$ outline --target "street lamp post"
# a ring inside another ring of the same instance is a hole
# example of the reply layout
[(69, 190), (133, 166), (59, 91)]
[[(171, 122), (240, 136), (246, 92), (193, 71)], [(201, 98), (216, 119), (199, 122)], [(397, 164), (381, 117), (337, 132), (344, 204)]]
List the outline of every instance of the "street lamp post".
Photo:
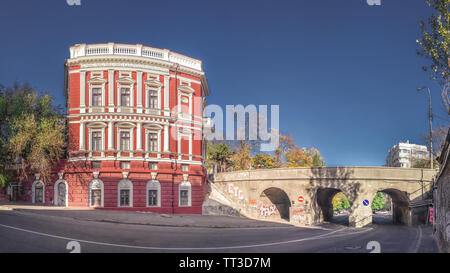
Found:
[(429, 98), (429, 116), (430, 134), (429, 140), (430, 144), (430, 155), (429, 153), (430, 161), (430, 166), (432, 170), (433, 168), (433, 157), (432, 152), (433, 154), (432, 137), (432, 116), (431, 99), (431, 94), (430, 89), (426, 86), (420, 88), (418, 88), (417, 91), (420, 91), (426, 88), (428, 90)]

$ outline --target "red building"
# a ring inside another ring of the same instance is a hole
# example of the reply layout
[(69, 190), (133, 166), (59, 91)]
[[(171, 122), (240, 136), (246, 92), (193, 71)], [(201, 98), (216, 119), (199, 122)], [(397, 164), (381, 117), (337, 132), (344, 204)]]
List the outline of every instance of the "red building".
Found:
[(205, 144), (202, 139), (202, 113), (209, 90), (201, 61), (168, 50), (139, 45), (107, 43), (103, 44), (78, 44), (70, 48), (70, 57), (65, 64), (65, 86), (69, 132), (68, 158), (55, 169), (54, 181), (43, 183), (37, 173), (34, 180), (24, 184), (22, 191), (29, 202), (66, 206), (79, 206), (147, 211), (163, 213), (200, 213), (205, 192), (206, 172), (204, 166)]

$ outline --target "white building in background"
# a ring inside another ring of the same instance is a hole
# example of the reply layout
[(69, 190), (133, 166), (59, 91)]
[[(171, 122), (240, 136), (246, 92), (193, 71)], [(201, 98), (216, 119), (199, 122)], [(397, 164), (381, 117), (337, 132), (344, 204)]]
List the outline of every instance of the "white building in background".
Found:
[(409, 144), (409, 140), (405, 143), (401, 142), (393, 146), (390, 150), (386, 160), (386, 167), (394, 167), (411, 168), (413, 164), (414, 159), (429, 159), (429, 154), (427, 146), (415, 144)]

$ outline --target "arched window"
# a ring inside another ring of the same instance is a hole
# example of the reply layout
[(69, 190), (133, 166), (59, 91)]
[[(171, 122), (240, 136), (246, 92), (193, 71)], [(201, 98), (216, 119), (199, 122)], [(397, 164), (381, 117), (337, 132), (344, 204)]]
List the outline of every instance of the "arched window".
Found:
[(161, 205), (161, 190), (160, 183), (156, 180), (152, 180), (148, 181), (146, 186), (147, 200), (147, 207), (160, 207)]
[(32, 185), (32, 203), (44, 203), (45, 201), (45, 187), (44, 183), (40, 180), (35, 180)]
[(55, 182), (54, 187), (54, 205), (59, 206), (68, 206), (68, 182), (62, 179), (63, 174), (59, 172), (59, 179)]
[(99, 179), (93, 179), (89, 184), (89, 206), (96, 207), (103, 207), (104, 205), (104, 189), (103, 182)]
[(133, 203), (133, 186), (131, 181), (127, 179), (123, 179), (119, 182), (118, 187), (118, 206), (121, 207), (131, 207)]
[(179, 206), (191, 206), (191, 185), (189, 181), (185, 180), (186, 181), (182, 181), (179, 185)]

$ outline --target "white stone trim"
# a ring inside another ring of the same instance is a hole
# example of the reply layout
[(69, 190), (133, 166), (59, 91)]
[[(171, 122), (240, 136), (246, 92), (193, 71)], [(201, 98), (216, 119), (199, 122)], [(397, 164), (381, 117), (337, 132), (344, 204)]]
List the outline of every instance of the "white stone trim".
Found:
[[(98, 172), (94, 172), (94, 178), (89, 184), (89, 193), (88, 191), (89, 196), (88, 197), (89, 207), (93, 207), (92, 192), (92, 190), (101, 190), (101, 207), (104, 207), (104, 185), (102, 180), (98, 179)], [(95, 189), (94, 187), (95, 185)]]
[(68, 193), (69, 189), (67, 181), (63, 180), (62, 177), (63, 174), (64, 173), (58, 173), (59, 177), (60, 176), (58, 180), (55, 182), (54, 187), (54, 205), (57, 206), (58, 206), (57, 200), (59, 195), (59, 191), (58, 187), (60, 183), (64, 183), (66, 188), (65, 199), (65, 207), (68, 207)]
[[(121, 180), (120, 180), (117, 187), (117, 206), (120, 207), (133, 207), (133, 185), (132, 181), (126, 178), (125, 178)], [(129, 190), (129, 204), (127, 205), (120, 205), (120, 192), (123, 188), (125, 191), (125, 189)], [(128, 172), (126, 176), (127, 178), (128, 174)]]
[[(161, 207), (161, 187), (160, 182), (155, 179), (151, 179), (153, 180), (148, 181), (146, 185), (146, 207)], [(157, 190), (157, 205), (155, 206), (150, 206), (149, 203), (149, 193), (148, 195), (149, 190)]]
[[(106, 87), (107, 80), (103, 78), (103, 70), (102, 73), (102, 77), (95, 77), (88, 80), (89, 92), (88, 96), (89, 98), (89, 112), (94, 113), (96, 112), (95, 109), (99, 109), (102, 111), (100, 112), (105, 112), (105, 108), (104, 108), (106, 104), (105, 100), (106, 94), (105, 96), (106, 90), (105, 85)], [(99, 83), (100, 84), (102, 85), (100, 87), (102, 91), (102, 101), (100, 106), (94, 106), (92, 102), (92, 89), (97, 87)], [(95, 72), (91, 72), (91, 74), (93, 73)]]
[(35, 196), (35, 189), (37, 184), (41, 183), (43, 186), (43, 202), (41, 203), (45, 203), (45, 185), (41, 179), (40, 181), (40, 177), (39, 174), (36, 174), (36, 179), (32, 184), (32, 203), (36, 203)]
[[(188, 207), (192, 206), (192, 187), (189, 181), (185, 180), (179, 184), (178, 191), (178, 206), (181, 207)], [(181, 205), (181, 190), (185, 190), (187, 189), (188, 191), (188, 205)]]

